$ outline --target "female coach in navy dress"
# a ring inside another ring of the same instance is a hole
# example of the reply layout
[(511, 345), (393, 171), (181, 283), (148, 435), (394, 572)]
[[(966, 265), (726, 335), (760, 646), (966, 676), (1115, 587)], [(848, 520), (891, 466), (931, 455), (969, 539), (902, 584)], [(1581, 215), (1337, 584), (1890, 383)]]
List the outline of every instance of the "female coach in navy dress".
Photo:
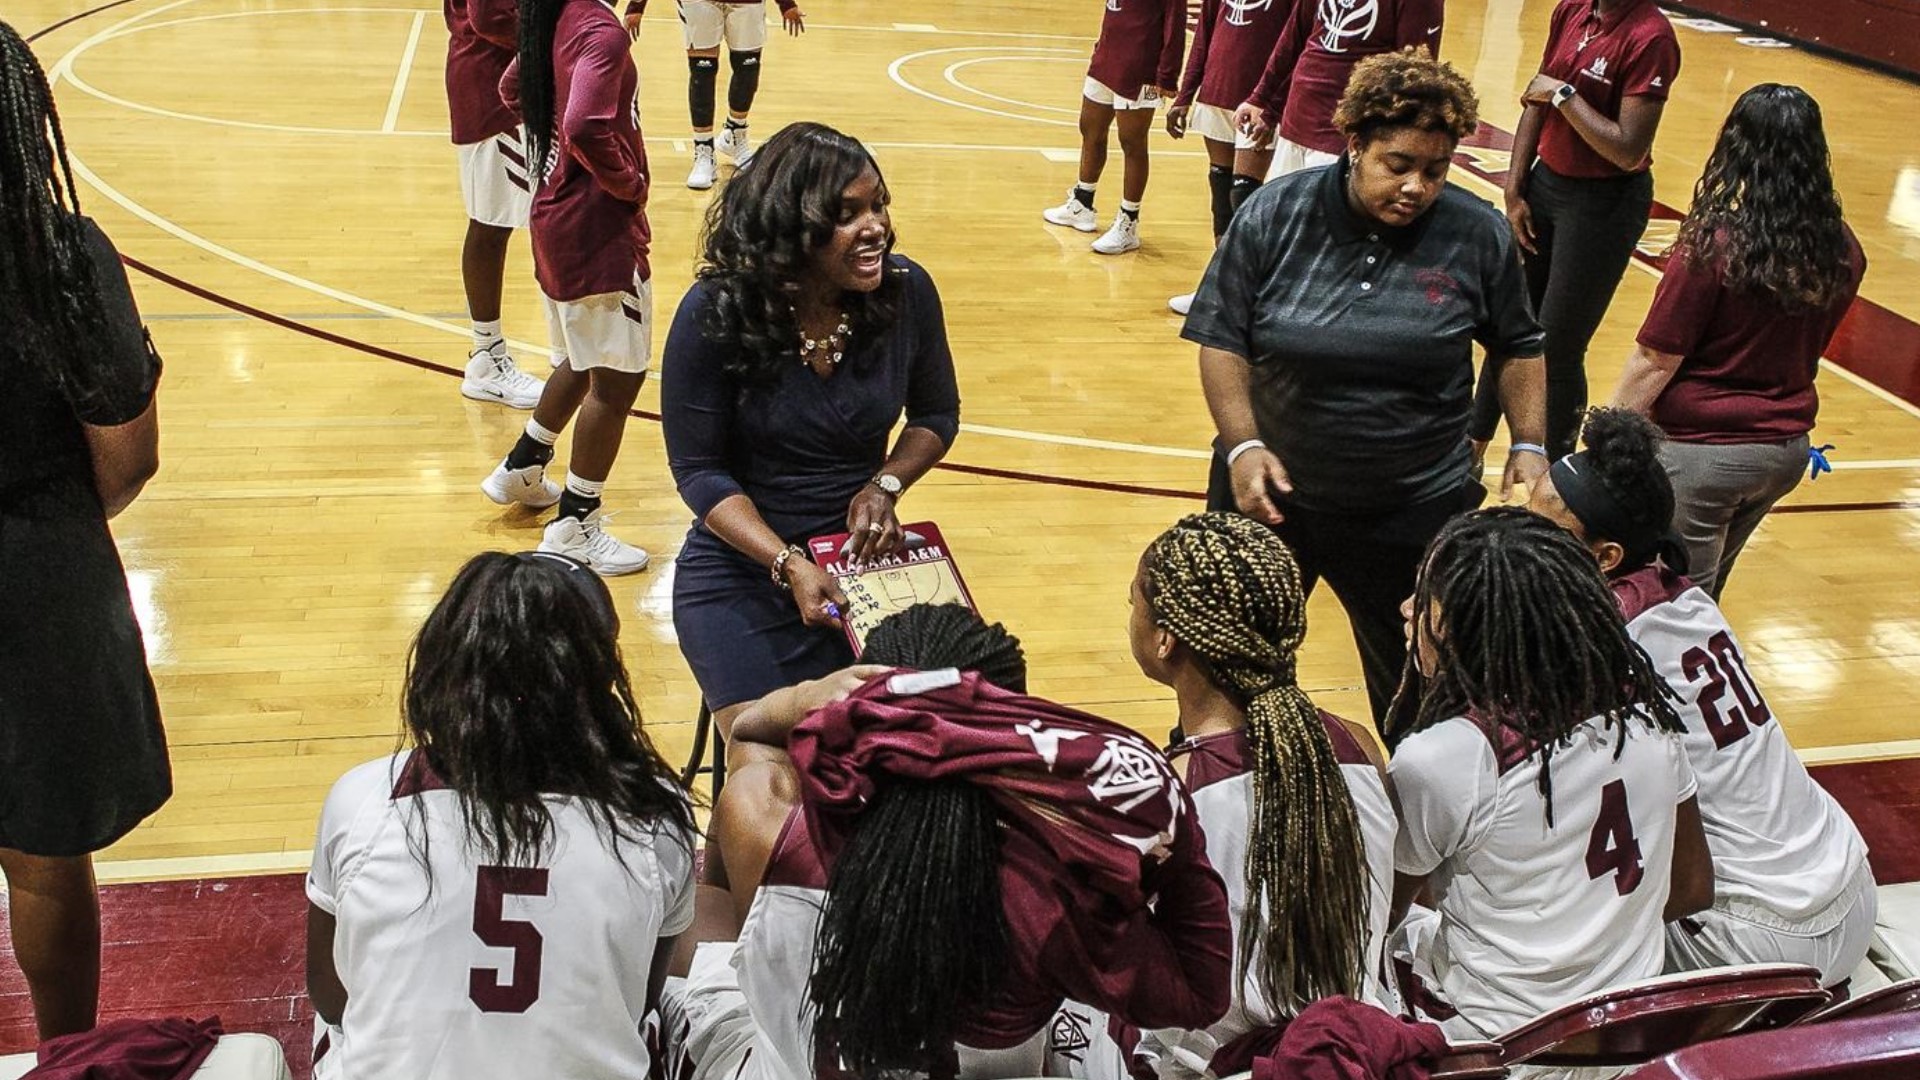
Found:
[[(903, 540), (895, 505), (901, 494), (943, 457), (958, 430), (959, 398), (939, 297), (925, 269), (891, 252), (890, 195), (876, 164), (858, 141), (822, 125), (801, 122), (778, 132), (722, 191), (709, 217), (699, 278), (683, 300), (666, 341), (662, 396), (667, 455), (679, 492), (696, 517), (677, 561), (673, 618), (682, 649), (724, 736), (739, 709), (775, 689), (830, 673), (853, 660), (837, 612), (847, 603), (831, 576), (810, 563), (802, 547), (813, 535), (852, 531), (856, 559), (889, 553)], [(889, 452), (887, 439), (904, 411), (907, 424)]]

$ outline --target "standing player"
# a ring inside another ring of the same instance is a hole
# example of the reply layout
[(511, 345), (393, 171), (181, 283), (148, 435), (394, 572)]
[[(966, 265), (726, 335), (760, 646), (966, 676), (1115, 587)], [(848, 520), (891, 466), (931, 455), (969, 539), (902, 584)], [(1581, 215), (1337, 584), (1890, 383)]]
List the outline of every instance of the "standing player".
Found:
[(1712, 903), (1712, 871), (1678, 716), (1655, 669), (1628, 635), (1621, 615), (1587, 551), (1553, 525), (1518, 507), (1499, 507), (1455, 518), (1430, 547), (1415, 596), (1404, 605), (1410, 642), (1406, 673), (1393, 713), (1402, 737), (1389, 764), (1390, 787), (1401, 824), (1396, 854), (1395, 926), (1416, 895), (1430, 886), (1437, 914), (1416, 917), (1396, 931), (1396, 958), (1409, 959), (1418, 978), (1458, 1014), (1442, 1022), (1452, 1038), (1491, 1038), (1585, 994), (1660, 974), (1664, 966), (1663, 923), (1699, 912)]
[(1256, 139), (1277, 128), (1277, 139), (1266, 179), (1335, 161), (1346, 148), (1347, 138), (1333, 122), (1334, 109), (1345, 92), (1354, 66), (1369, 56), (1419, 47), (1438, 60), (1444, 20), (1443, 0), (1298, 0), (1291, 19), (1273, 48), (1258, 83), (1236, 112), (1236, 126)]
[[(1213, 236), (1217, 244), (1239, 203), (1263, 181), (1273, 152), (1270, 136), (1254, 136), (1239, 129), (1233, 111), (1252, 91), (1294, 5), (1306, 0), (1202, 0), (1201, 13), (1179, 92), (1167, 116), (1167, 133), (1177, 141), (1190, 130), (1203, 136), (1208, 156)], [(1185, 316), (1194, 297), (1190, 293), (1170, 299), (1169, 308)]]
[(500, 325), (502, 288), (508, 243), (513, 230), (527, 225), (532, 184), (518, 115), (501, 100), (499, 84), (518, 47), (514, 0), (445, 0), (444, 15), (450, 34), (445, 74), (453, 140), (459, 153), (461, 186), (468, 222), (462, 257), (462, 279), (473, 330), (472, 348), (460, 391), (468, 398), (502, 403), (517, 409), (532, 409), (542, 392), (540, 380), (519, 370), (508, 350)]
[(403, 713), (411, 749), (359, 765), (334, 784), (322, 812), (309, 879), (307, 987), (325, 1031), (317, 1044), (314, 1075), (322, 1080), (467, 1080), (474, 1077), (545, 1077), (557, 1080), (649, 1076), (650, 1051), (641, 1029), (664, 977), (668, 946), (694, 919), (693, 816), (686, 794), (644, 730), (619, 650), (617, 616), (605, 585), (580, 565), (553, 555), (485, 553), (464, 566), (419, 632), (407, 667)]
[[(694, 163), (686, 185), (695, 190), (711, 189), (716, 179), (716, 148), (729, 156), (737, 167), (745, 165), (752, 155), (748, 134), (748, 116), (759, 86), (762, 54), (766, 39), (765, 0), (677, 0), (690, 69), (688, 97), (694, 138)], [(728, 118), (716, 144), (714, 132), (718, 56), (724, 40), (731, 69), (728, 91)], [(795, 37), (804, 32), (804, 13), (793, 0), (777, 0), (786, 32)], [(629, 32), (636, 35), (648, 0), (627, 0), (625, 20)]]
[(1162, 100), (1172, 97), (1179, 78), (1188, 0), (1109, 0), (1084, 86), (1078, 126), (1082, 142), (1077, 182), (1062, 205), (1043, 211), (1045, 221), (1089, 234), (1096, 230), (1095, 190), (1107, 162), (1109, 125), (1117, 126), (1124, 159), (1123, 188), (1119, 209), (1109, 230), (1091, 244), (1095, 252), (1112, 255), (1138, 249), (1138, 215), (1149, 174), (1148, 136), (1154, 111)]
[(1625, 410), (1595, 409), (1585, 424), (1586, 449), (1557, 462), (1531, 493), (1530, 508), (1565, 528), (1592, 549), (1627, 619), (1628, 630), (1678, 696), (1686, 750), (1698, 782), (1701, 815), (1715, 869), (1714, 906), (1667, 929), (1669, 971), (1748, 963), (1803, 963), (1818, 968), (1827, 987), (1847, 979), (1863, 960), (1874, 933), (1878, 899), (1864, 841), (1843, 808), (1810, 777), (1748, 669), (1738, 641), (1712, 597), (1672, 568), (1686, 558), (1669, 530), (1676, 497), (1659, 457), (1660, 432), (1650, 421)]
[[(649, 254), (650, 232), (645, 210), (650, 177), (639, 125), (637, 82), (628, 35), (611, 9), (598, 0), (522, 0), (519, 55), (501, 82), (501, 94), (524, 118), (529, 161), (545, 164), (530, 216), (536, 274), (546, 301), (551, 336), (560, 352), (525, 432), (481, 487), (493, 502), (542, 509), (559, 503), (558, 518), (546, 528), (539, 550), (569, 555), (607, 576), (644, 570), (649, 554), (603, 531), (600, 496), (621, 444), (628, 413), (648, 371), (652, 323)], [(578, 415), (564, 492), (544, 475), (560, 433)]]

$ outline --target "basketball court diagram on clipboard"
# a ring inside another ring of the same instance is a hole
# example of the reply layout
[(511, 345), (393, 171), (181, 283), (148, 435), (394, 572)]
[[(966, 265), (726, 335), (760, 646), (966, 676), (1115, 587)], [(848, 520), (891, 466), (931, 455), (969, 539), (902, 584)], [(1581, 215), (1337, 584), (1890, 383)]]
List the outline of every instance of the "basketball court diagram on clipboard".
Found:
[(848, 601), (848, 608), (843, 614), (845, 629), (857, 655), (863, 651), (867, 634), (885, 618), (914, 605), (958, 603), (975, 608), (951, 552), (937, 526), (928, 521), (902, 526), (906, 541), (901, 549), (884, 558), (855, 564), (848, 561), (851, 534), (842, 533), (812, 538), (807, 547), (814, 562), (835, 576)]

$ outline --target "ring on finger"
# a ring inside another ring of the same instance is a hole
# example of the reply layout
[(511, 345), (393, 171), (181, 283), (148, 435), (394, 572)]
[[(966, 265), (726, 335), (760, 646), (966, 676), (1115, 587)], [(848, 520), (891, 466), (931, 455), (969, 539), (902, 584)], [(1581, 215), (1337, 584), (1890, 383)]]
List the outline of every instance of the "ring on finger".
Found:
[(876, 534), (884, 532), (885, 528), (883, 524), (874, 521), (867, 526), (867, 531)]

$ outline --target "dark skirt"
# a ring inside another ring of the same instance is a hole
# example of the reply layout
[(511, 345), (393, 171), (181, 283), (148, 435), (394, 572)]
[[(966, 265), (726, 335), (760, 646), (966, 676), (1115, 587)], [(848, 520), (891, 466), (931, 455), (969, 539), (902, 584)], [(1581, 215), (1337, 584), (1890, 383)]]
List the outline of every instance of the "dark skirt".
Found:
[(707, 707), (717, 710), (755, 700), (772, 691), (829, 674), (856, 660), (844, 633), (838, 629), (808, 627), (803, 622), (790, 594), (771, 583), (767, 571), (697, 525), (690, 532), (677, 558), (673, 594), (673, 620), (682, 653), (693, 672)]
[(16, 512), (0, 507), (0, 595), (5, 603), (0, 629), (0, 846), (42, 856), (61, 857), (90, 854), (118, 840), (167, 801), (173, 788), (158, 703), (118, 551), (103, 519)]

